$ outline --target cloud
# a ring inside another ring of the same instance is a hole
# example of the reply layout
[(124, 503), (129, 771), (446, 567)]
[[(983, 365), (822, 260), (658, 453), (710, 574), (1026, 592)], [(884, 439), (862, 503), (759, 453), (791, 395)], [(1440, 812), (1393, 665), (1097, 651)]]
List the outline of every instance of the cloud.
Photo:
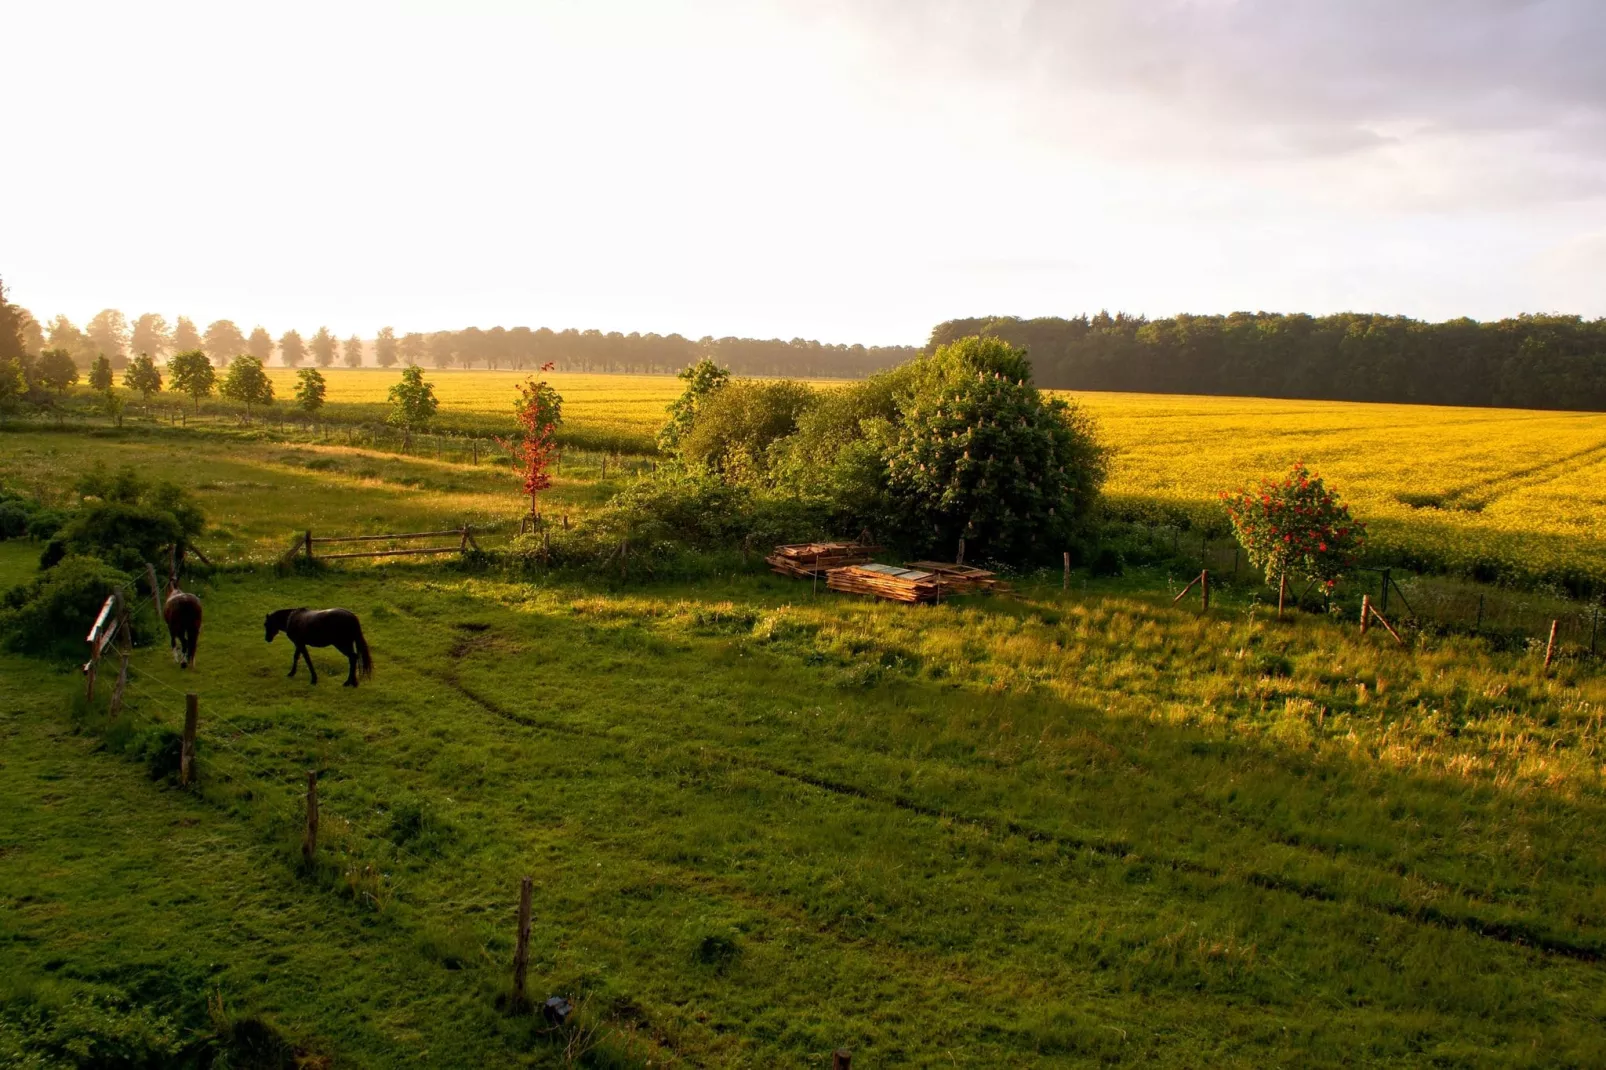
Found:
[(975, 4), (959, 0), (894, 0), (884, 4), (838, 6), (830, 17), (859, 29), (881, 60), (934, 82), (958, 78), (995, 95), (1019, 127), (1036, 138), (1079, 150), (1150, 161), (1187, 160), (1227, 167), (1271, 168), (1321, 164), (1344, 186), (1355, 182), (1354, 164), (1373, 169), (1371, 196), (1396, 197), (1419, 207), (1424, 195), (1457, 205), (1594, 197), (1606, 192), (1606, 67), (1597, 54), (1606, 34), (1606, 4), (1596, 0), (1065, 0)]

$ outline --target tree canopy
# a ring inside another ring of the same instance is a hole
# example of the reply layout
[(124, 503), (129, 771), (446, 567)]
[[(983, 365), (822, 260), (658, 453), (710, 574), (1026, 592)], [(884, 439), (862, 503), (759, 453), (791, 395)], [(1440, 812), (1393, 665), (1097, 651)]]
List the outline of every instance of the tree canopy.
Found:
[(248, 413), (253, 406), (267, 406), (272, 404), (274, 397), (274, 388), (260, 361), (251, 356), (241, 355), (232, 364), (224, 377), (220, 390), (221, 396), (244, 405)]
[(215, 369), (205, 353), (198, 348), (177, 353), (170, 359), (167, 366), (172, 389), (191, 397), (195, 402), (197, 412), (200, 399), (212, 393), (216, 380)]

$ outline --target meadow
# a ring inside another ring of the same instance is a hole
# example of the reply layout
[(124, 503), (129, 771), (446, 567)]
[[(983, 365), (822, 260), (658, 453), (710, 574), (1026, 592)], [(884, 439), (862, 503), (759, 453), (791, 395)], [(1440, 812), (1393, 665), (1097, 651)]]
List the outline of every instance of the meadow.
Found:
[[(364, 564), (283, 574), (265, 564), (298, 529), (387, 530), (514, 515), (520, 506), (505, 471), (328, 444), (166, 428), (86, 435), (17, 430), (0, 437), (8, 479), (58, 498), (94, 459), (192, 485), (217, 528), (203, 542), (223, 569), (197, 586), (208, 608), (197, 670), (183, 673), (154, 642), (135, 651), (127, 713), (110, 723), (68, 668), (2, 654), (0, 817), (0, 1061), (34, 1058), (56, 1032), (135, 1050), (190, 1027), (197, 999), (260, 1016), (293, 1041), (305, 1065), (823, 1066), (844, 1045), (860, 1067), (1042, 1064), (1596, 1066), (1606, 1060), (1603, 732), (1606, 686), (1590, 659), (1566, 657), (1547, 675), (1532, 652), (1425, 634), (1408, 651), (1313, 614), (1272, 621), (1247, 590), (1224, 585), (1210, 617), (1170, 605), (1163, 569), (918, 608), (860, 601), (725, 561), (694, 582), (434, 564)], [(357, 691), (285, 677), (290, 649), (260, 638), (268, 609), (343, 604), (362, 614), (379, 670)], [(519, 876), (536, 880), (531, 986), (578, 1000), (582, 1027), (556, 1031), (504, 1011)], [(130, 735), (181, 723), (185, 689), (201, 694), (200, 787), (179, 791), (155, 758), (130, 759)], [(629, 475), (566, 474), (552, 493), (555, 511), (592, 508)], [(325, 813), (318, 865), (300, 864), (301, 785), (316, 769)], [(0, 588), (32, 574), (37, 545), (0, 542)]]

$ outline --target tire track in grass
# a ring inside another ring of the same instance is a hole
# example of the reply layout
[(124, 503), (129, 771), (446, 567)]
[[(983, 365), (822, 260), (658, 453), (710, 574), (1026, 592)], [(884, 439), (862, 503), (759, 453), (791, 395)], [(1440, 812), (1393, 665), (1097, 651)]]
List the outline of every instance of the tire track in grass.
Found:
[[(933, 806), (901, 794), (884, 792), (849, 782), (793, 769), (775, 762), (740, 754), (718, 746), (703, 744), (702, 752), (725, 764), (761, 772), (836, 795), (889, 806), (933, 820), (956, 822), (992, 833), (1019, 837), (1033, 843), (1049, 843), (1069, 852), (1085, 851), (1121, 860), (1132, 856), (1174, 870), (1222, 882), (1237, 881), (1268, 891), (1292, 895), (1307, 901), (1347, 905), (1413, 923), (1467, 933), (1499, 942), (1593, 964), (1606, 959), (1606, 947), (1598, 940), (1568, 940), (1526, 920), (1492, 920), (1469, 912), (1358, 897), (1312, 882), (1249, 868), (1221, 867), (1183, 857), (1136, 853), (1133, 844), (1123, 840), (1084, 837), (1032, 827), (1015, 819), (966, 813)], [(534, 729), (617, 742), (618, 734), (516, 712), (462, 683), (453, 672), (436, 672), (435, 678), (497, 717)]]

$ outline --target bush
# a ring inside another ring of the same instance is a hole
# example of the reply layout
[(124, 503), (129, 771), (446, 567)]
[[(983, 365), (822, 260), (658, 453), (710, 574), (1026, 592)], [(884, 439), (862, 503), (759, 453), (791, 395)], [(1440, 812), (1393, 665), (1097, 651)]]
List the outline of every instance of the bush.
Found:
[(42, 567), (49, 568), (71, 554), (96, 556), (125, 571), (138, 571), (145, 563), (159, 564), (169, 546), (190, 541), (204, 530), (204, 515), (187, 492), (171, 483), (148, 484), (127, 467), (110, 474), (98, 466), (80, 479), (77, 490), (90, 499), (54, 530), (41, 558)]
[(14, 500), (0, 501), (0, 539), (18, 538), (27, 535), (33, 514), (22, 502)]
[(30, 584), (14, 586), (5, 596), (0, 613), (0, 637), (8, 649), (21, 653), (68, 658), (82, 657), (85, 649), (85, 638), (107, 596), (119, 586), (127, 583), (130, 577), (98, 559), (85, 556), (68, 556)]
[(1263, 570), (1268, 583), (1277, 586), (1285, 575), (1321, 581), (1329, 592), (1344, 573), (1355, 565), (1364, 541), (1365, 525), (1351, 518), (1347, 507), (1302, 463), (1296, 463), (1283, 480), (1263, 479), (1255, 489), (1221, 493), (1233, 529), (1254, 567)]
[(817, 392), (806, 384), (790, 380), (768, 381), (742, 380), (728, 384), (705, 399), (690, 429), (679, 439), (680, 456), (689, 464), (703, 466), (724, 474), (730, 482), (756, 481), (767, 476), (770, 466), (769, 447), (797, 430), (799, 418), (818, 401)]

